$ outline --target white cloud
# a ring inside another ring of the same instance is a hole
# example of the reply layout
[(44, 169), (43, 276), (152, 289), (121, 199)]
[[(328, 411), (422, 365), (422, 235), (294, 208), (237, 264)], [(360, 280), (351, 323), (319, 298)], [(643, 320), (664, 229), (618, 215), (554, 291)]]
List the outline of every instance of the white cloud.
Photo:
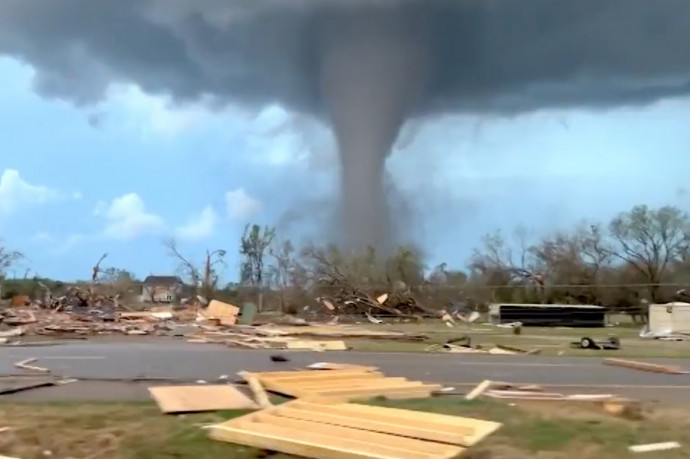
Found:
[(243, 188), (240, 188), (226, 193), (226, 199), (227, 213), (230, 218), (237, 220), (245, 220), (260, 210), (261, 204), (256, 200), (247, 194)]
[(9, 214), (24, 206), (42, 204), (61, 197), (59, 192), (48, 187), (37, 185), (33, 185), (23, 180), (17, 170), (10, 169), (6, 169), (0, 178), (0, 214)]
[(124, 124), (126, 128), (139, 131), (144, 136), (152, 135), (166, 137), (173, 137), (183, 132), (206, 127), (217, 115), (208, 109), (201, 103), (184, 106), (175, 106), (169, 97), (154, 96), (145, 93), (135, 85), (119, 86), (115, 85), (108, 93), (108, 105), (121, 110)]
[(176, 235), (179, 239), (191, 241), (197, 241), (208, 237), (213, 234), (218, 218), (217, 214), (211, 206), (207, 206), (200, 214), (191, 220), (185, 225), (177, 228)]
[(98, 204), (94, 212), (95, 216), (100, 216), (106, 220), (106, 225), (103, 234), (106, 237), (114, 239), (125, 240), (133, 239), (146, 234), (155, 234), (163, 232), (166, 226), (164, 220), (159, 216), (155, 214), (147, 212), (145, 205), (141, 197), (135, 193), (130, 193), (114, 199), (109, 205), (102, 202)]
[(34, 243), (46, 243), (53, 242), (54, 240), (53, 236), (50, 234), (46, 232), (40, 232), (36, 234), (35, 234), (32, 239)]

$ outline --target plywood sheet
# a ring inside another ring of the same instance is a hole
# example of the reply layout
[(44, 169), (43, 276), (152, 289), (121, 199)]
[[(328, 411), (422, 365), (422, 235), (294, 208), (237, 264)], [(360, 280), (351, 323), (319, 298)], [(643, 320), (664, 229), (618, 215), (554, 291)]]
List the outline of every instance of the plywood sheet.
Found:
[(225, 410), (259, 409), (257, 405), (248, 397), (231, 385), (201, 385), (197, 386), (163, 386), (149, 387), (149, 391), (163, 413), (195, 412)]
[(208, 318), (217, 318), (237, 316), (240, 312), (240, 308), (231, 304), (222, 302), (217, 300), (211, 300), (208, 306), (204, 312), (204, 316)]

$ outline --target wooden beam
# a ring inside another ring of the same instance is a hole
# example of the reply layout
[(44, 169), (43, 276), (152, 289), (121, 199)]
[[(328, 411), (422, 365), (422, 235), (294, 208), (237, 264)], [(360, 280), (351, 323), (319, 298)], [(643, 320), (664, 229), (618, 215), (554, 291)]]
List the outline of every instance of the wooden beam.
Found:
[(622, 367), (644, 371), (668, 374), (686, 374), (690, 373), (677, 366), (671, 366), (628, 360), (609, 358), (604, 360), (604, 364), (614, 366)]
[(273, 406), (263, 386), (260, 381), (256, 376), (257, 375), (247, 372), (240, 372), (239, 374), (248, 384), (251, 390), (258, 405), (262, 408), (268, 408)]

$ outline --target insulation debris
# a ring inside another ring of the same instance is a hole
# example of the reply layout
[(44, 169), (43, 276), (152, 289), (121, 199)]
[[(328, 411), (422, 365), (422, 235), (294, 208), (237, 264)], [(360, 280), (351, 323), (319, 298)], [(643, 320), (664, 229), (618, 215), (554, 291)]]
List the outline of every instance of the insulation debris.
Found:
[(681, 444), (677, 442), (665, 442), (661, 443), (658, 443), (642, 445), (630, 446), (629, 450), (634, 453), (652, 452), (669, 450), (674, 449), (680, 448)]

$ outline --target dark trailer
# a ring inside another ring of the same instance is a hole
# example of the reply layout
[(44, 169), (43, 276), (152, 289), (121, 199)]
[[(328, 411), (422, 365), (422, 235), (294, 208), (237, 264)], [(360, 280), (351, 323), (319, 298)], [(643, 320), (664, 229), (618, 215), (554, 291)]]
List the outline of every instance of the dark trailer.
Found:
[(503, 324), (519, 322), (526, 326), (538, 326), (549, 327), (553, 326), (576, 327), (606, 327), (606, 309), (600, 306), (588, 305), (532, 304), (491, 304), (490, 309), (490, 321), (494, 324)]

